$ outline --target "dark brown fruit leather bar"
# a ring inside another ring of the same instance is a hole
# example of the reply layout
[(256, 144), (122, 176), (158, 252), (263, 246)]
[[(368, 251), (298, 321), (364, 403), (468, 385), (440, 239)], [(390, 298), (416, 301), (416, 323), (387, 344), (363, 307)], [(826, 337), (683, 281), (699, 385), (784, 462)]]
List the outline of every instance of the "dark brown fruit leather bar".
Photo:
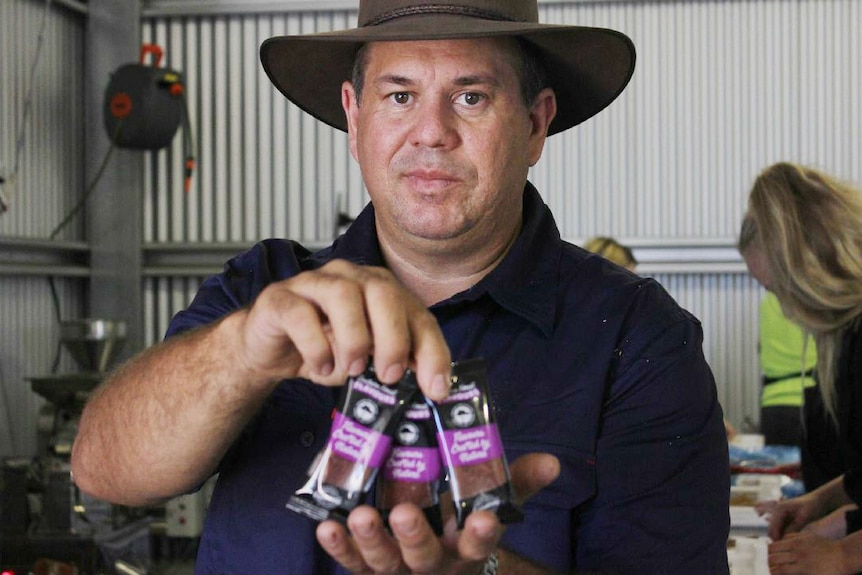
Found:
[(482, 493), (491, 491), (507, 485), (508, 480), (503, 460), (499, 458), (474, 465), (453, 467), (454, 475), (453, 483), (457, 484), (458, 496), (462, 499), (472, 498)]

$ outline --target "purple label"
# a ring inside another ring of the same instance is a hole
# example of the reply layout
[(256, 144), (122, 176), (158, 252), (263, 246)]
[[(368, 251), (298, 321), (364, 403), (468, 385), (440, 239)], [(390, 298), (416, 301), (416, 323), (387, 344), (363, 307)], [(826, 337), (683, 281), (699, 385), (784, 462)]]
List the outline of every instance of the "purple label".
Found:
[(384, 468), (384, 477), (388, 480), (404, 482), (427, 483), (434, 481), (440, 478), (441, 464), (439, 453), (436, 447), (408, 447), (398, 446), (393, 448)]
[(334, 453), (348, 460), (370, 467), (379, 468), (389, 452), (391, 441), (391, 437), (368, 428), (338, 411), (335, 415), (329, 439), (329, 443)]
[(500, 458), (503, 452), (498, 430), (495, 423), (458, 430), (447, 430), (438, 435), (441, 446), (454, 467), (459, 466), (473, 465)]

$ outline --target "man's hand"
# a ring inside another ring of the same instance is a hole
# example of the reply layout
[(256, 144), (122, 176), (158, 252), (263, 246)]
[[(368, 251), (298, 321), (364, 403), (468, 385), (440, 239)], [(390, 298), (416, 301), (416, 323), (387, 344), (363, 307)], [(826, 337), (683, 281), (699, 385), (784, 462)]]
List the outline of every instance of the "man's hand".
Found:
[(342, 385), (349, 375), (360, 375), (372, 355), (378, 378), (386, 384), (398, 381), (407, 367), (413, 368), (423, 392), (434, 400), (447, 396), (451, 356), (435, 317), (388, 270), (334, 261), (318, 269), (267, 286), (251, 306), (227, 315), (221, 321), (172, 337), (123, 364), (91, 396), (81, 418), (71, 458), (77, 486), (95, 497), (126, 505), (151, 505), (195, 488), (213, 474), (223, 456), (281, 379), (301, 376), (324, 385)]
[(336, 259), (320, 268), (268, 286), (246, 313), (237, 320), (241, 323), (240, 362), (257, 378), (275, 382), (285, 378), (302, 377), (324, 385), (342, 385), (347, 377), (361, 374), (372, 355), (378, 378), (386, 384), (398, 381), (408, 366), (415, 371), (420, 387), (427, 397), (440, 400), (447, 395), (451, 355), (436, 320), (423, 304), (385, 269), (356, 265)]
[[(410, 504), (397, 505), (390, 513), (389, 520), (392, 533), (387, 532), (377, 511), (367, 506), (361, 506), (353, 510), (347, 519), (350, 533), (340, 524), (334, 521), (325, 521), (317, 527), (317, 538), (323, 548), (348, 570), (356, 574), (370, 574), (433, 573), (443, 575), (476, 575), (489, 555), (495, 550), (503, 529), (495, 514), (487, 511), (474, 512), (468, 517), (463, 530), (458, 531), (450, 502), (442, 502), (445, 526), (442, 538), (436, 536), (419, 508)], [(523, 456), (511, 464), (510, 469), (518, 503), (522, 503), (535, 493), (555, 480), (560, 470), (558, 459), (551, 455), (538, 453)]]

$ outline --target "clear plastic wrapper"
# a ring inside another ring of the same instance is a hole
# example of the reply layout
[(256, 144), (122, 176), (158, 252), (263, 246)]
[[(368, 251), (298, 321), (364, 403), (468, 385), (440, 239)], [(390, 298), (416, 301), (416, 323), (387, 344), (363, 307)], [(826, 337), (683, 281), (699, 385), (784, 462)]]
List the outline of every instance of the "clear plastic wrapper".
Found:
[(374, 482), (375, 477), (389, 454), (393, 433), (404, 411), (413, 401), (418, 391), (415, 375), (409, 369), (396, 385), (383, 385), (377, 379), (371, 366), (362, 375), (349, 378), (341, 395), (333, 417), (333, 422), (327, 444), (312, 463), (307, 480), (290, 498), (286, 508), (318, 521), (329, 519), (345, 521), (350, 511), (363, 502)]
[(427, 401), (434, 414), (437, 431), (439, 450), (447, 468), (449, 483), (459, 528), (463, 527), (468, 514), (477, 510), (490, 510), (497, 514), (502, 523), (520, 522), (524, 517), (515, 504), (508, 466), (499, 433), (489, 399), (486, 368), (483, 359), (474, 359), (452, 364), (452, 385), (449, 396), (440, 402)]
[(399, 503), (413, 503), (422, 509), (430, 525), (438, 535), (442, 533), (442, 523), (438, 494), (442, 465), (436, 439), (436, 429), (430, 407), (421, 398), (406, 409), (394, 435), (392, 449), (377, 483), (377, 492), (376, 503), (384, 519), (388, 519), (389, 511)]

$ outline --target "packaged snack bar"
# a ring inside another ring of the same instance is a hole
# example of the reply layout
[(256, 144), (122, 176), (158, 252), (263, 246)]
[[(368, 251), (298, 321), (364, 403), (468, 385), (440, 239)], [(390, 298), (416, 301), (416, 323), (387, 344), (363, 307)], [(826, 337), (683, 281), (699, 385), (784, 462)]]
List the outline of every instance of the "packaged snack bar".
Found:
[(447, 468), (451, 493), (459, 528), (463, 527), (467, 516), (474, 510), (488, 510), (496, 512), (501, 522), (508, 523), (523, 520), (523, 515), (515, 505), (508, 467), (499, 433), (489, 401), (486, 366), (482, 359), (473, 359), (452, 365), (452, 384), (449, 396), (440, 402), (427, 401), (434, 414), (441, 456)]
[(329, 519), (345, 521), (350, 511), (362, 502), (372, 486), (377, 473), (389, 454), (393, 433), (404, 411), (419, 391), (414, 373), (409, 369), (396, 385), (384, 385), (377, 380), (371, 365), (361, 376), (348, 378), (333, 416), (333, 422), (327, 444), (312, 463), (307, 481), (288, 499), (287, 508), (318, 521)]
[(426, 404), (420, 394), (419, 400), (410, 405), (404, 414), (394, 434), (393, 445), (382, 472), (377, 482), (377, 493), (376, 504), (386, 522), (390, 510), (400, 503), (413, 503), (422, 509), (430, 525), (438, 535), (442, 534), (442, 520), (439, 505), (439, 496), (438, 492), (442, 466), (436, 439), (436, 429), (430, 407)]

